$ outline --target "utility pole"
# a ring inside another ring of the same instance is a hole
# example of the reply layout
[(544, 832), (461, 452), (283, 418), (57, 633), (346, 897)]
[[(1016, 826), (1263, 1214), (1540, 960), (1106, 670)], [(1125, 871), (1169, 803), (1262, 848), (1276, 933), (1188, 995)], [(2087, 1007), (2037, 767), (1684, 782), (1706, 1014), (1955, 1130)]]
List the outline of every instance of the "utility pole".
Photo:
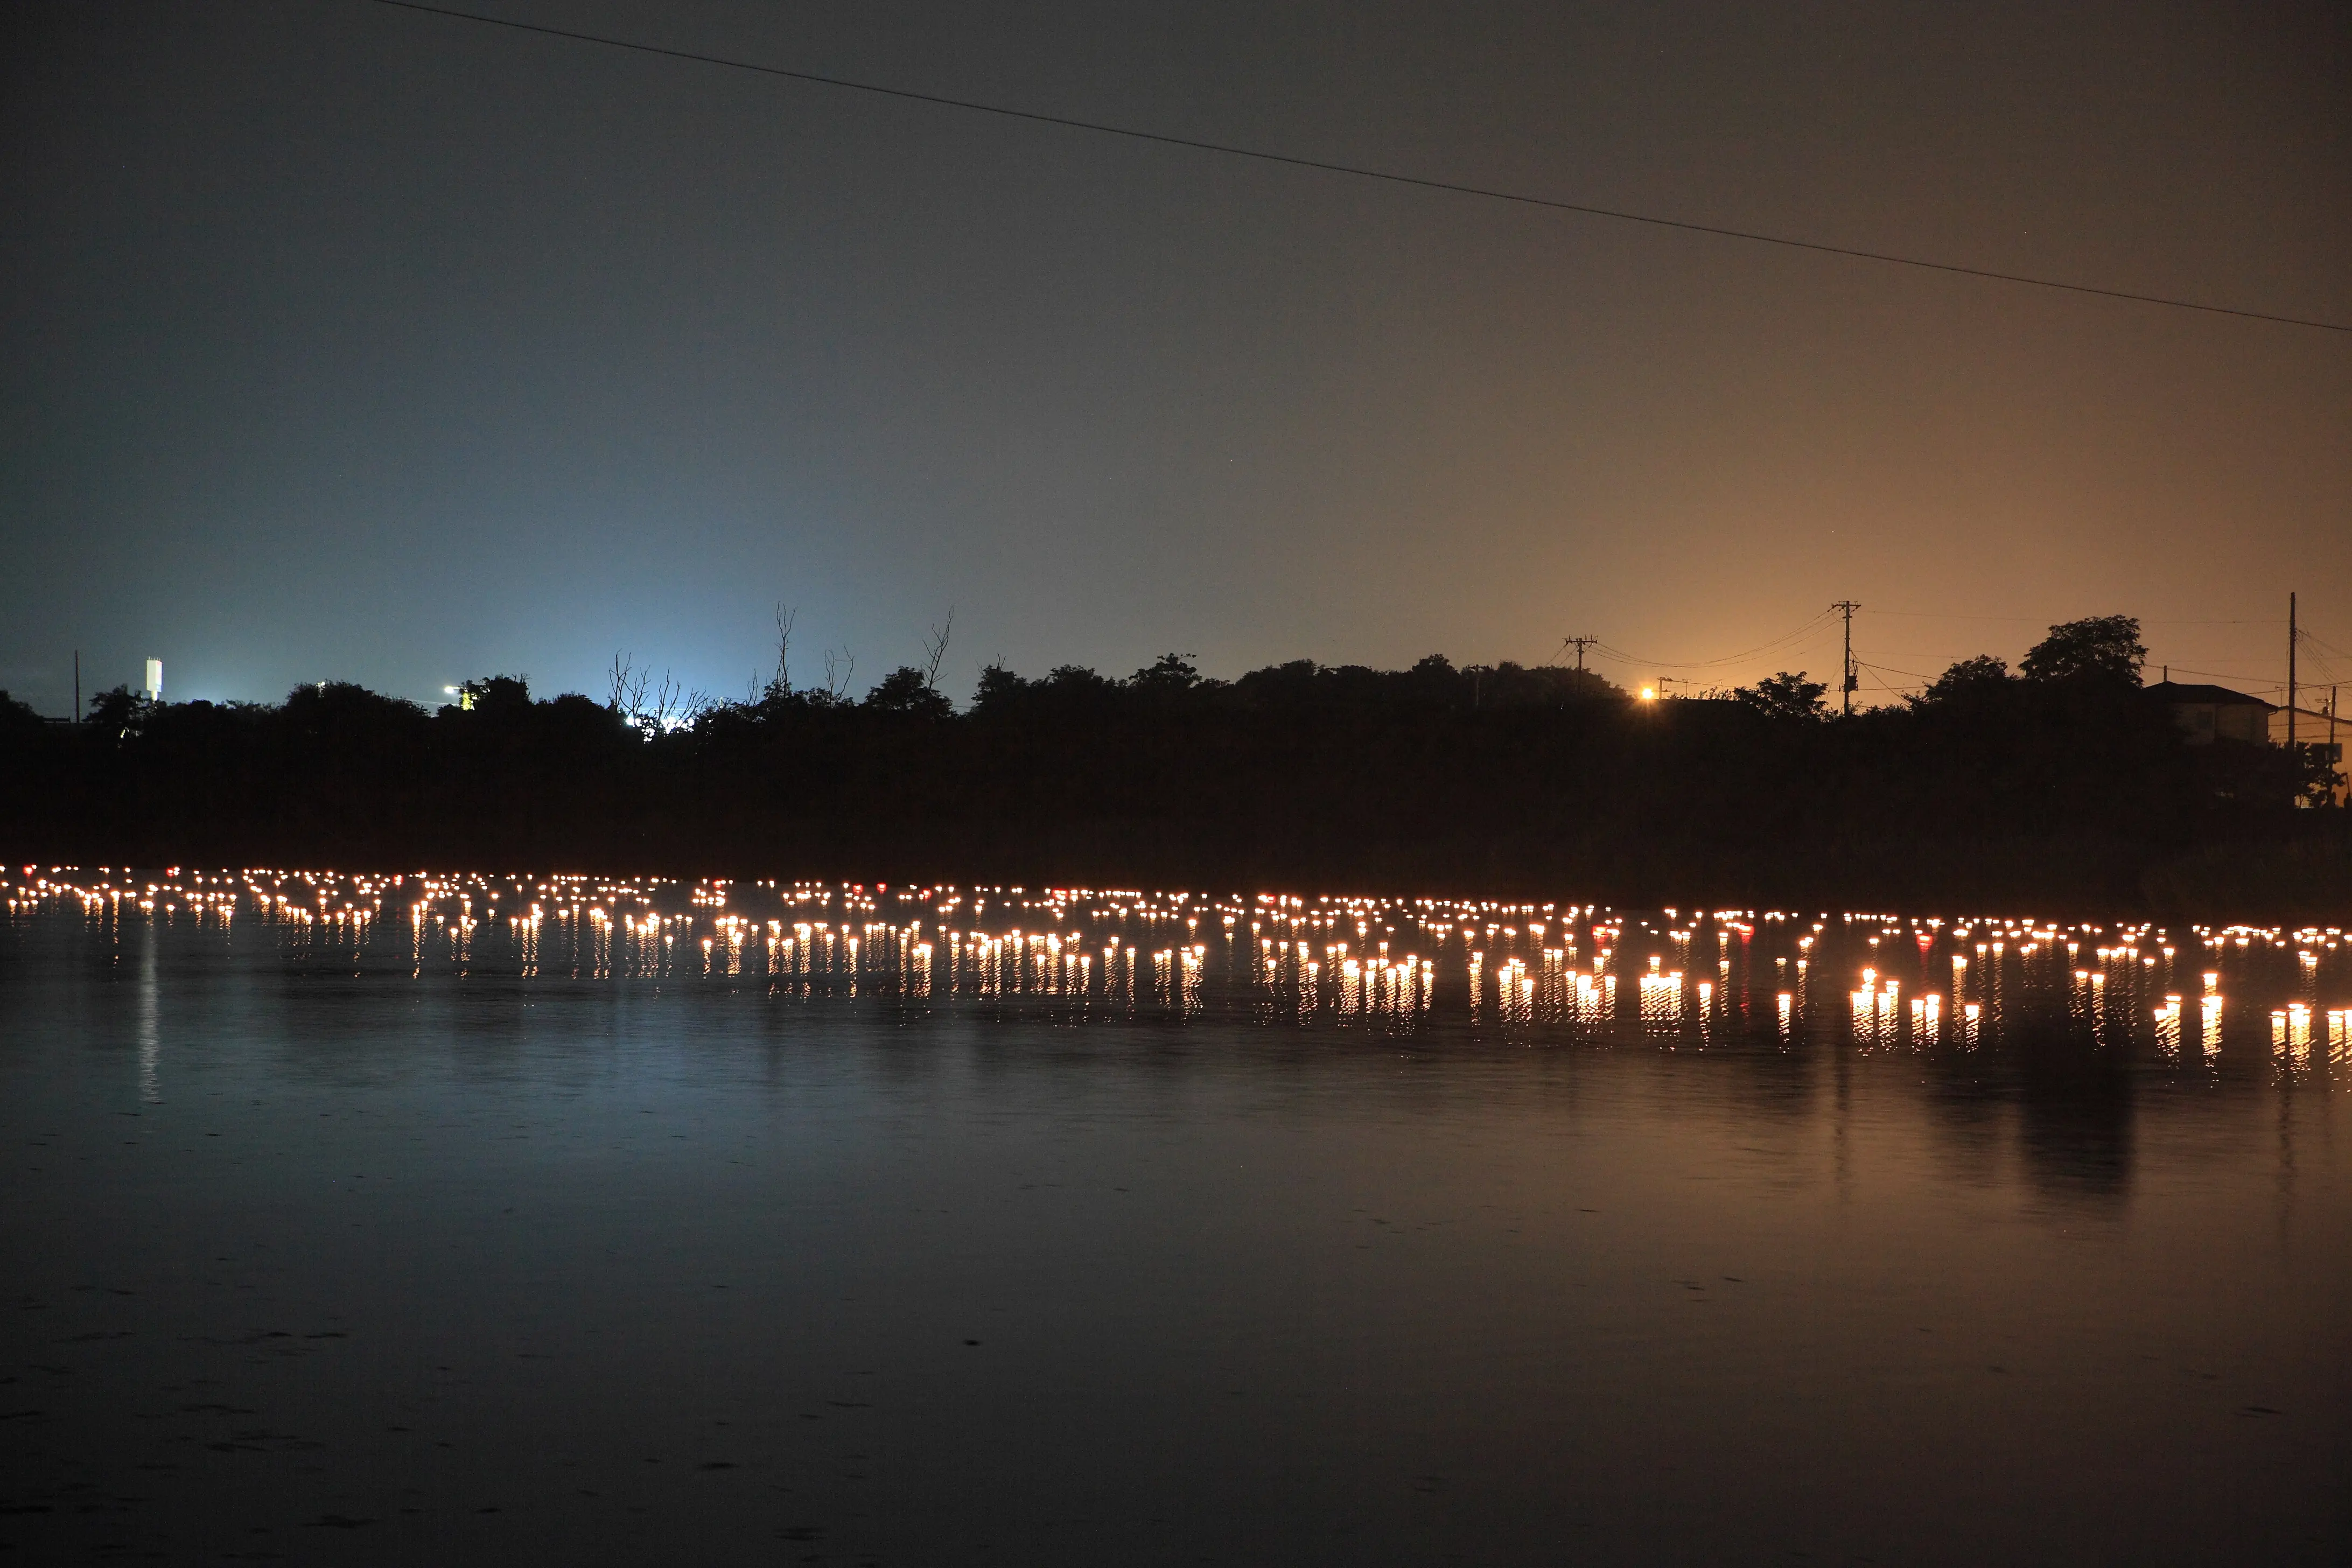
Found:
[(1573, 646), (1576, 651), (1577, 660), (1576, 668), (1579, 673), (1583, 673), (1585, 667), (1585, 651), (1588, 647), (1598, 644), (1598, 637), (1588, 636), (1570, 636), (1563, 638), (1563, 647)]
[(2291, 752), (2296, 742), (2296, 723), (2295, 708), (2297, 694), (2297, 671), (2296, 656), (2299, 638), (2297, 625), (2296, 594), (2290, 592), (2290, 638), (2287, 693), (2288, 697), (2287, 744)]
[(1856, 602), (1846, 600), (1832, 605), (1831, 609), (1843, 612), (1844, 626), (1843, 673), (1842, 686), (1843, 714), (1851, 716), (1853, 693), (1858, 688), (1858, 677), (1852, 648), (1852, 624), (1853, 614), (1860, 606)]
[(74, 721), (78, 726), (81, 721), (81, 700), (79, 650), (75, 649), (73, 657), (74, 686)]

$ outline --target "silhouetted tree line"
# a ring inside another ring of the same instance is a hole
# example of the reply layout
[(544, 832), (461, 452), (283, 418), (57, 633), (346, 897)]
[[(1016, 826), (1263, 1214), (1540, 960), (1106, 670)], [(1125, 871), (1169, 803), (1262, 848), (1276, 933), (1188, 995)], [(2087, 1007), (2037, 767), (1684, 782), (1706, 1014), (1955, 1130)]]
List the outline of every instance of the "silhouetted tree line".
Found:
[(2342, 812), (2294, 809), (2322, 795), (2323, 765), (2281, 748), (2221, 741), (2195, 747), (2141, 688), (2137, 623), (2113, 616), (2056, 627), (2012, 672), (1997, 658), (1966, 659), (1910, 700), (1837, 718), (1821, 683), (1790, 671), (1715, 700), (1635, 700), (1597, 675), (1561, 668), (1457, 667), (1434, 655), (1402, 671), (1291, 662), (1215, 681), (1173, 653), (1122, 679), (1068, 666), (1031, 679), (992, 664), (961, 713), (937, 689), (938, 662), (892, 670), (859, 700), (777, 678), (744, 700), (649, 714), (617, 660), (612, 697), (534, 700), (520, 677), (479, 679), (437, 711), (341, 682), (297, 688), (281, 704), (147, 703), (125, 689), (100, 695), (82, 726), (50, 725), (0, 696), (0, 852), (18, 861), (477, 868), (1177, 887), (1541, 890), (1616, 901), (2008, 907), (2340, 908), (2352, 881)]

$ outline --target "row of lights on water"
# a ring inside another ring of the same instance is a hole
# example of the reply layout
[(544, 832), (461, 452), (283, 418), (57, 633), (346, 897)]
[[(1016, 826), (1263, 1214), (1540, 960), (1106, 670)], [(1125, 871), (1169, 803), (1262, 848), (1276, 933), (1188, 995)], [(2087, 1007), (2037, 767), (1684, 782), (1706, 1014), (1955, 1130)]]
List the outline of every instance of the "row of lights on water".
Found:
[[(2342, 928), (2064, 923), (2025, 918), (1949, 918), (1738, 910), (1628, 911), (1577, 903), (944, 886), (430, 873), (369, 875), (320, 870), (21, 867), (0, 872), (0, 900), (12, 921), (71, 909), (93, 922), (184, 921), (222, 933), (257, 920), (296, 958), (376, 970), (396, 951), (410, 973), (726, 980), (793, 993), (1102, 1003), (1191, 1015), (1223, 998), (1244, 998), (1256, 1016), (1365, 1017), (1416, 1027), (1449, 994), (1473, 1026), (1596, 1033), (1631, 1026), (1674, 1042), (1767, 1034), (1791, 1042), (1827, 1018), (1864, 1048), (1980, 1046), (2005, 1013), (2063, 992), (2066, 1013), (2092, 1029), (2150, 1034), (2160, 1053), (2189, 1059), (2219, 1050), (2231, 1016), (2221, 983), (2231, 970), (2270, 990), (2268, 1046), (2289, 1065), (2352, 1058), (2352, 977)], [(1843, 976), (1830, 989), (1815, 985), (1817, 965)]]

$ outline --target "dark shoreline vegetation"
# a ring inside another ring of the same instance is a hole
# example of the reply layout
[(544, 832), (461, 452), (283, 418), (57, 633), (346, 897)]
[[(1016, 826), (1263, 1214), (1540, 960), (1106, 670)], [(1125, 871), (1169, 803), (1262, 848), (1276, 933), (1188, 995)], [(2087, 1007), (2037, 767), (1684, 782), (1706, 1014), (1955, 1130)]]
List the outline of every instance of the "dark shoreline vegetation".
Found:
[(1841, 718), (1826, 708), (1823, 685), (1788, 673), (1716, 699), (1638, 701), (1594, 674), (1556, 667), (1455, 667), (1435, 655), (1402, 672), (1292, 662), (1217, 682), (1173, 654), (1122, 680), (1068, 666), (1031, 680), (992, 665), (961, 713), (920, 668), (894, 670), (861, 700), (776, 680), (747, 700), (706, 704), (667, 728), (616, 671), (613, 698), (532, 700), (522, 679), (489, 677), (436, 712), (344, 682), (299, 687), (280, 704), (147, 703), (122, 688), (100, 696), (84, 725), (53, 724), (0, 696), (0, 853), (13, 862), (310, 866), (389, 871), (430, 867), (1013, 884), (1556, 894), (1612, 902), (2151, 913), (2228, 919), (2336, 913), (2352, 904), (2352, 841), (2344, 810), (2297, 808), (2325, 796), (2316, 758), (2228, 740), (2193, 746), (2141, 686), (2137, 623), (2111, 616), (2055, 627), (2013, 673), (1991, 658), (1958, 663), (1918, 698)]

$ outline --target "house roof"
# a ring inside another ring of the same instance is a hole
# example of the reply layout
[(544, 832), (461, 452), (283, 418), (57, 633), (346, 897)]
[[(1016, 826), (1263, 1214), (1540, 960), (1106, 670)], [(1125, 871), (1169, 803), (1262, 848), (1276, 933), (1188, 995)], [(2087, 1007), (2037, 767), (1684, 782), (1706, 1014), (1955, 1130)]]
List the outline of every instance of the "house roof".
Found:
[(2209, 684), (2161, 681), (2143, 689), (2150, 696), (2171, 704), (2212, 704), (2221, 706), (2251, 706), (2268, 711), (2275, 711), (2275, 706), (2257, 698), (2228, 689)]

